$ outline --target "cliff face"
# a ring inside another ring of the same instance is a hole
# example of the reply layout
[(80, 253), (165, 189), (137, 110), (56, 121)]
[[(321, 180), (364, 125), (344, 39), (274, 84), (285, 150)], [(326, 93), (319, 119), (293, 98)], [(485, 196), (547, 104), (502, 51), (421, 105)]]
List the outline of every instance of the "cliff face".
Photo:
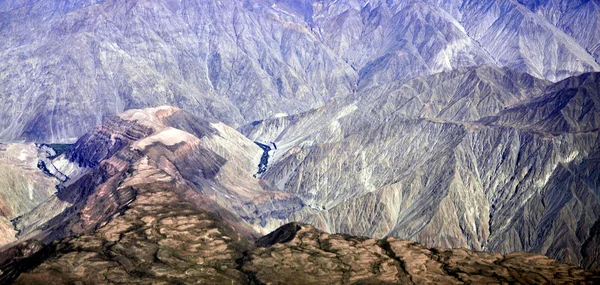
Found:
[[(505, 67), (540, 78), (555, 81), (580, 73), (600, 70), (594, 58), (597, 54), (597, 2), (591, 1), (579, 6), (550, 4), (540, 6), (522, 5), (514, 1), (361, 1), (349, 0), (332, 2), (312, 1), (152, 1), (68, 1), (0, 1), (0, 35), (4, 39), (0, 44), (0, 91), (3, 103), (0, 109), (0, 139), (4, 141), (20, 140), (54, 142), (72, 142), (92, 128), (127, 109), (174, 105), (203, 118), (221, 121), (234, 127), (280, 114), (295, 114), (322, 106), (333, 99), (368, 93), (370, 88), (460, 68), (484, 65)], [(565, 16), (554, 20), (554, 6)]]
[[(251, 139), (276, 142), (278, 147), (274, 152), (269, 167), (262, 177), (283, 191), (298, 195), (309, 207), (292, 218), (309, 223), (325, 231), (377, 237), (391, 236), (419, 241), (427, 246), (460, 247), (501, 252), (525, 251), (541, 253), (570, 264), (588, 264), (599, 257), (590, 251), (582, 252), (582, 244), (595, 244), (595, 233), (592, 229), (600, 216), (600, 201), (597, 188), (599, 136), (596, 103), (600, 95), (597, 74), (585, 74), (542, 88), (528, 80), (523, 85), (497, 79), (507, 75), (498, 70), (488, 73), (476, 69), (467, 71), (459, 76), (439, 75), (411, 81), (370, 98), (365, 97), (352, 101), (340, 101), (317, 110), (299, 115), (263, 121), (241, 128)], [(509, 98), (529, 94), (530, 99), (512, 105)], [(486, 76), (475, 77), (473, 74), (494, 74), (493, 85), (486, 85)], [(514, 90), (508, 93), (499, 82), (504, 82)], [(499, 111), (497, 115), (485, 115)]]

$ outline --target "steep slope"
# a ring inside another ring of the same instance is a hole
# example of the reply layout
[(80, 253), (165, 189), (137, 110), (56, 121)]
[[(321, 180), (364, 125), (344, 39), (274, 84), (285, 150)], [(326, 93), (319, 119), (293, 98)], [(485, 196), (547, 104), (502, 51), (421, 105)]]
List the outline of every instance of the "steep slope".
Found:
[(482, 120), (489, 124), (508, 126), (516, 128), (522, 128), (549, 133), (574, 132), (584, 133), (587, 132), (597, 132), (600, 128), (600, 97), (598, 92), (600, 77), (600, 73), (591, 73), (568, 79), (551, 86), (546, 92), (547, 96), (542, 96), (532, 101), (528, 101), (523, 103), (519, 106), (504, 111), (493, 117)]
[[(598, 195), (598, 158), (600, 133), (595, 126), (597, 114), (593, 104), (599, 99), (600, 82), (596, 74), (584, 74), (544, 88), (544, 83), (506, 72), (476, 69), (455, 73), (448, 73), (416, 80), (395, 88), (385, 96), (337, 102), (304, 114), (257, 122), (240, 129), (253, 140), (276, 142), (278, 149), (273, 152), (268, 169), (261, 177), (276, 186), (279, 190), (296, 194), (310, 207), (294, 215), (293, 219), (310, 223), (325, 231), (377, 237), (391, 236), (419, 241), (427, 246), (458, 247), (502, 252), (527, 251), (546, 254), (561, 261), (573, 264), (591, 264), (584, 260), (598, 260), (592, 229), (600, 217), (600, 199)], [(551, 114), (552, 129), (527, 127), (545, 119)], [(454, 104), (454, 98), (463, 91), (462, 86), (489, 86), (481, 89), (469, 87), (462, 97), (464, 104)], [(487, 76), (476, 76), (493, 74), (506, 80), (486, 80)], [(477, 118), (500, 110), (498, 116)], [(582, 253), (583, 243), (593, 246)], [(510, 104), (531, 97), (521, 105)], [(560, 123), (563, 116), (572, 126)], [(452, 113), (453, 108), (464, 108), (458, 112)], [(489, 100), (477, 100), (487, 96)]]
[(55, 185), (57, 181), (53, 178), (46, 175), (38, 168), (38, 161), (42, 158), (46, 157), (52, 150), (48, 148), (39, 148), (32, 144), (25, 145), (19, 144), (0, 144), (0, 246), (16, 240), (16, 232), (11, 221), (21, 215), (25, 214), (44, 201), (55, 192)]
[[(485, 63), (504, 67), (554, 81), (584, 72), (596, 71), (600, 68), (594, 58), (586, 49), (590, 45), (598, 45), (593, 28), (596, 15), (591, 11), (579, 14), (580, 18), (569, 25), (555, 26), (544, 17), (533, 12), (517, 2), (508, 0), (484, 1), (346, 1), (326, 2), (314, 1), (312, 8), (305, 4), (303, 9), (293, 5), (294, 1), (282, 1), (295, 8), (290, 10), (311, 19), (312, 27), (328, 46), (337, 51), (360, 72), (362, 82), (369, 79), (373, 85), (391, 80), (407, 79), (453, 69)], [(578, 38), (586, 38), (583, 48), (571, 35)], [(560, 8), (560, 4), (548, 3), (549, 7)], [(592, 23), (585, 22), (589, 13)]]
[(4, 40), (0, 45), (0, 79), (3, 106), (0, 110), (0, 140), (21, 139), (51, 141), (73, 141), (92, 127), (127, 109), (151, 107), (167, 104), (178, 106), (206, 118), (216, 118), (232, 126), (283, 112), (295, 113), (319, 106), (332, 97), (350, 93), (357, 76), (355, 72), (315, 38), (300, 19), (275, 10), (261, 0), (247, 3), (236, 1), (183, 1), (158, 0), (154, 1), (97, 1), (69, 3), (29, 1), (3, 5), (14, 8), (0, 13), (0, 34)]
[[(361, 90), (354, 95), (328, 104), (321, 108), (294, 115), (261, 121), (256, 121), (239, 129), (253, 140), (286, 142), (279, 145), (279, 149), (287, 147), (289, 143), (315, 136), (324, 136), (324, 140), (333, 135), (342, 136), (337, 120), (359, 109), (369, 118), (362, 118), (376, 123), (386, 121), (395, 116), (407, 119), (428, 118), (426, 119), (460, 122), (467, 122), (494, 115), (503, 110), (529, 99), (539, 96), (551, 82), (537, 79), (529, 75), (495, 67), (483, 66), (474, 68), (466, 68), (420, 77), (404, 82), (395, 82)], [(328, 126), (327, 132), (322, 128), (315, 128), (315, 126)]]
[[(552, 81), (587, 72), (600, 70), (592, 55), (598, 42), (592, 24), (573, 21), (560, 25), (514, 1), (505, 0), (489, 1), (276, 1), (265, 0), (239, 1), (183, 1), (161, 0), (121, 2), (123, 1), (0, 1), (0, 35), (4, 40), (0, 44), (0, 89), (2, 105), (0, 109), (0, 141), (25, 141), (72, 142), (92, 127), (127, 109), (159, 106), (164, 104), (175, 105), (204, 118), (216, 119), (234, 127), (284, 114), (298, 114), (349, 96), (368, 93), (369, 89), (455, 69), (484, 65), (504, 67)], [(592, 15), (589, 11), (575, 14)]]
[(388, 3), (381, 1), (368, 2), (363, 5), (349, 1), (341, 4), (325, 3), (319, 4), (314, 16), (316, 28), (326, 44), (339, 53), (359, 71), (360, 78), (359, 87), (368, 86), (416, 77), (467, 66), (472, 66), (494, 62), (465, 32), (458, 22), (444, 12), (441, 8), (419, 1), (392, 1)]
[(81, 281), (88, 283), (101, 284), (127, 283), (162, 284), (184, 283), (237, 284), (248, 283), (248, 277), (236, 269), (239, 265), (235, 262), (250, 245), (246, 238), (238, 233), (219, 216), (202, 209), (184, 197), (183, 193), (170, 181), (166, 180), (167, 176), (158, 174), (151, 169), (139, 169), (149, 175), (144, 181), (133, 186), (135, 193), (134, 200), (107, 224), (95, 231), (71, 239), (67, 239), (46, 249), (52, 257), (45, 262), (41, 260), (31, 260), (29, 266), (37, 266), (32, 262), (42, 263), (30, 273), (22, 274), (14, 284), (42, 283), (47, 284), (63, 284)]
[(372, 106), (380, 106), (383, 107), (370, 115), (374, 120), (378, 121), (395, 114), (408, 118), (433, 118), (451, 121), (474, 121), (487, 116), (494, 115), (511, 106), (539, 95), (551, 82), (538, 79), (530, 75), (490, 66), (482, 66), (475, 68), (465, 68), (417, 78), (404, 82), (396, 82), (389, 84), (383, 84), (376, 87), (363, 90), (355, 96), (356, 100), (362, 104)]
[[(114, 283), (169, 284), (174, 283), (293, 284), (404, 283), (441, 282), (460, 284), (472, 282), (506, 282), (535, 283), (551, 281), (558, 284), (597, 282), (597, 273), (558, 263), (544, 256), (520, 253), (506, 255), (474, 252), (463, 249), (429, 249), (414, 242), (388, 238), (381, 240), (322, 232), (310, 226), (294, 223), (286, 225), (259, 239), (254, 238), (290, 220), (309, 218), (320, 227), (326, 226), (335, 231), (350, 229), (348, 222), (354, 223), (354, 230), (366, 229), (369, 216), (388, 221), (384, 209), (425, 206), (420, 218), (404, 214), (404, 223), (391, 224), (396, 235), (415, 230), (414, 221), (430, 216), (435, 221), (417, 234), (425, 242), (444, 240), (453, 243), (453, 220), (438, 212), (454, 210), (465, 218), (481, 218), (479, 210), (472, 211), (454, 197), (477, 199), (486, 194), (476, 186), (468, 193), (456, 186), (466, 181), (458, 169), (465, 165), (452, 145), (462, 144), (467, 132), (459, 125), (398, 118), (389, 122), (389, 126), (372, 130), (362, 138), (349, 139), (341, 150), (334, 142), (312, 145), (303, 162), (299, 160), (302, 150), (277, 158), (276, 163), (258, 178), (254, 177), (263, 150), (234, 130), (220, 123), (210, 123), (173, 107), (161, 107), (140, 110), (131, 110), (111, 119), (79, 139), (66, 153), (54, 158), (47, 158), (50, 175), (61, 169), (68, 179), (56, 180), (58, 192), (15, 221), (19, 240), (0, 248), (0, 282), (21, 284)], [(287, 193), (278, 191), (272, 170), (284, 167), (283, 160), (290, 169), (297, 160), (304, 169), (286, 178), (295, 185), (312, 184), (311, 164), (329, 163), (331, 168), (336, 168), (330, 154), (343, 161), (352, 161), (351, 153), (358, 145), (367, 148), (382, 147), (369, 138), (387, 134), (381, 130), (400, 124), (411, 135), (403, 140), (421, 141), (419, 147), (432, 149), (421, 160), (386, 146), (398, 157), (384, 156), (390, 165), (406, 164), (390, 172), (377, 161), (374, 170), (366, 162), (360, 165), (360, 180), (343, 181), (341, 177), (332, 175), (355, 174), (358, 166), (347, 163), (340, 165), (341, 171), (324, 172), (316, 167), (320, 176), (330, 180), (341, 189), (323, 188), (316, 192)], [(554, 221), (571, 222), (570, 213), (563, 213), (556, 219), (555, 202), (544, 202), (552, 208), (544, 212), (544, 225), (540, 230), (556, 231)], [(345, 122), (345, 116), (352, 116), (352, 111), (337, 113), (340, 127), (358, 135), (357, 130), (368, 130), (363, 125), (352, 131)], [(589, 204), (581, 205), (590, 211), (578, 221), (582, 228), (600, 206)], [(591, 236), (585, 244), (587, 261), (596, 258), (594, 240)], [(411, 186), (425, 194), (397, 191), (407, 179), (417, 182)], [(432, 170), (416, 179), (410, 176), (414, 169)], [(423, 138), (435, 138), (438, 132), (448, 140), (423, 142)], [(507, 208), (492, 209), (491, 216), (506, 215)], [(549, 233), (544, 241), (565, 242)], [(544, 188), (544, 195), (557, 195), (556, 190)], [(431, 233), (439, 224), (447, 224), (439, 232)], [(506, 205), (523, 199), (519, 198), (494, 205)], [(573, 194), (586, 194), (577, 185)], [(560, 183), (572, 183), (569, 179), (559, 178)], [(594, 201), (589, 197), (579, 197), (581, 201)], [(443, 181), (454, 174), (454, 181)], [(579, 205), (569, 205), (569, 209), (578, 209)], [(376, 200), (366, 199), (381, 194)], [(508, 199), (501, 195), (496, 200)], [(326, 157), (318, 161), (311, 158)], [(371, 183), (368, 189), (363, 182)], [(523, 216), (509, 217), (514, 220)]]
[(290, 213), (304, 206), (294, 195), (270, 190), (268, 185), (251, 176), (255, 172), (262, 152), (260, 148), (234, 130), (220, 123), (211, 123), (201, 120), (171, 106), (141, 110), (131, 110), (112, 119), (81, 138), (65, 153), (49, 162), (62, 164), (66, 161), (75, 166), (64, 167), (75, 171), (63, 173), (71, 178), (59, 183), (57, 192), (31, 210), (26, 212), (15, 221), (19, 241), (36, 239), (46, 244), (56, 239), (82, 233), (106, 223), (113, 215), (126, 207), (137, 195), (133, 186), (148, 180), (157, 179), (184, 193), (189, 201), (220, 215), (244, 233), (263, 233), (282, 224)]
[(507, 0), (499, 0), (491, 2), (471, 1), (455, 1), (456, 5), (462, 5), (460, 10), (461, 16), (460, 21), (469, 35), (481, 45), (496, 61), (498, 65), (509, 67), (514, 70), (528, 73), (537, 77), (555, 81), (584, 72), (598, 71), (599, 66), (593, 57), (572, 38), (563, 31), (549, 23), (546, 19), (533, 13), (515, 1)]
[(597, 62), (600, 62), (600, 1), (594, 0), (567, 1), (565, 0), (547, 0), (543, 1), (521, 0), (519, 2), (537, 14), (541, 15), (551, 23), (559, 28), (572, 37), (593, 56), (594, 56)]

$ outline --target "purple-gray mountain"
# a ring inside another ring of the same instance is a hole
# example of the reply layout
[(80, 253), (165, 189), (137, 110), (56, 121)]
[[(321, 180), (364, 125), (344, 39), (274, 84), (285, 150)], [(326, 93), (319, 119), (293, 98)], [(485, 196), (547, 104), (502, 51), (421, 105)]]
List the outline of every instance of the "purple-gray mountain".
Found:
[(0, 88), (3, 103), (0, 109), (0, 139), (7, 141), (23, 140), (32, 141), (73, 142), (92, 127), (125, 110), (163, 105), (175, 105), (205, 118), (216, 119), (234, 127), (280, 114), (293, 114), (319, 107), (333, 99), (368, 93), (370, 88), (463, 67), (486, 65), (506, 67), (554, 82), (583, 72), (600, 71), (597, 60), (600, 34), (598, 1), (551, 3), (520, 3), (508, 0), (486, 1), (273, 1), (267, 0), (225, 1), (18, 1), (2, 0), (0, 4)]
[(600, 1), (339, 0), (103, 1), (0, 1), (0, 152), (0, 281), (24, 284), (93, 282), (190, 283), (289, 284), (301, 276), (309, 283), (445, 283), (494, 282), (547, 283), (598, 282), (597, 271), (600, 263)]

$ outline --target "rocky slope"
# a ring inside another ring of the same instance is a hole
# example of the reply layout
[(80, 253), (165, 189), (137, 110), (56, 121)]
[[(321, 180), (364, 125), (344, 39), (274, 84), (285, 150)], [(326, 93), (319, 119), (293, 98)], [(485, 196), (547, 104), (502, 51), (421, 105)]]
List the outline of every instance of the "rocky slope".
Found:
[[(46, 162), (50, 169), (45, 174), (40, 170), (32, 177), (42, 176), (41, 181), (51, 181), (52, 191), (41, 199), (29, 202), (17, 195), (10, 196), (11, 200), (2, 200), (24, 207), (36, 201), (35, 205), (15, 212), (5, 211), (8, 220), (16, 217), (10, 237), (2, 241), (2, 246), (18, 238), (16, 242), (34, 239), (46, 243), (97, 228), (130, 203), (137, 196), (132, 186), (148, 180), (153, 181), (170, 182), (173, 188), (181, 189), (190, 201), (224, 217), (226, 221), (236, 225), (241, 232), (265, 233), (282, 224), (290, 213), (303, 206), (302, 201), (293, 195), (271, 190), (267, 184), (253, 177), (262, 152), (258, 146), (234, 130), (220, 123), (211, 123), (201, 120), (172, 106), (141, 110), (131, 110), (113, 118), (81, 138), (65, 153)], [(53, 173), (59, 172), (68, 179), (58, 180)], [(45, 193), (39, 188), (35, 188), (36, 197)], [(7, 190), (19, 190), (14, 187)]]
[(451, 284), (514, 282), (525, 284), (551, 283), (556, 284), (592, 284), (599, 281), (594, 273), (556, 262), (544, 256), (521, 253), (505, 255), (474, 252), (462, 249), (428, 249), (416, 243), (392, 238), (379, 240), (343, 235), (331, 235), (317, 230), (312, 227), (293, 223), (284, 226), (270, 234), (257, 240), (257, 246), (213, 214), (198, 209), (167, 183), (149, 181), (136, 186), (136, 197), (124, 212), (96, 231), (58, 242), (44, 249), (47, 261), (24, 258), (22, 270), (29, 270), (16, 278), (15, 284), (61, 284), (77, 282), (100, 284), (119, 284), (125, 282), (131, 284), (170, 284), (174, 283), (195, 284), (379, 284), (387, 283), (420, 284), (445, 282)]
[[(346, 235), (333, 235), (316, 230), (312, 226), (293, 224), (289, 224), (258, 240), (257, 244), (261, 247), (252, 251), (244, 260), (243, 269), (252, 273), (260, 282), (282, 284), (322, 284), (326, 283), (345, 284), (432, 284), (436, 283), (455, 284), (490, 284), (502, 282), (528, 284), (550, 283), (548, 284), (587, 283), (591, 284), (598, 281), (598, 277), (573, 267), (558, 264), (546, 257), (524, 253), (514, 253), (505, 256), (498, 254), (475, 252), (463, 249), (452, 250), (436, 248), (429, 249), (417, 243), (393, 238), (378, 240)], [(294, 272), (294, 274), (281, 274), (281, 272)]]
[(16, 240), (15, 236), (17, 234), (11, 221), (16, 218), (30, 211), (48, 198), (56, 191), (55, 186), (57, 181), (53, 178), (46, 175), (38, 168), (38, 162), (47, 156), (52, 154), (52, 149), (45, 147), (39, 147), (33, 144), (0, 144), (0, 246)]
[[(460, 198), (485, 200), (486, 192), (474, 185), (467, 194), (459, 186), (466, 181), (457, 169), (465, 166), (455, 149), (453, 157), (435, 157), (453, 150), (445, 145), (468, 139), (464, 127), (455, 124), (397, 119), (390, 125), (402, 123), (405, 130), (415, 129), (412, 140), (438, 133), (463, 135), (445, 136), (448, 140), (431, 143), (445, 147), (445, 151), (433, 151), (421, 162), (399, 151), (394, 151), (399, 157), (384, 156), (391, 165), (408, 160), (406, 166), (434, 170), (416, 179), (405, 174), (376, 175), (380, 179), (348, 181), (357, 187), (349, 190), (345, 184), (336, 183), (340, 189), (324, 188), (317, 192), (294, 192), (285, 187), (279, 192), (280, 183), (271, 178), (287, 159), (289, 168), (295, 165), (291, 155), (302, 154), (283, 144), (273, 144), (273, 151), (285, 150), (289, 154), (275, 158), (275, 165), (267, 167), (267, 172), (254, 177), (264, 150), (234, 130), (220, 123), (211, 123), (192, 116), (173, 106), (128, 111), (108, 121), (82, 137), (63, 155), (45, 160), (52, 166), (46, 175), (59, 171), (70, 179), (62, 180), (50, 175), (59, 191), (14, 221), (16, 236), (0, 249), (0, 281), (21, 284), (60, 284), (77, 282), (110, 284), (122, 282), (133, 283), (287, 284), (297, 282), (316, 284), (449, 282), (455, 284), (474, 282), (566, 283), (575, 282), (595, 283), (598, 274), (556, 262), (544, 256), (522, 253), (506, 255), (474, 252), (462, 249), (430, 249), (414, 242), (388, 238), (379, 240), (347, 235), (328, 234), (308, 225), (289, 224), (262, 238), (257, 237), (291, 220), (309, 220), (333, 232), (373, 231), (368, 233), (377, 237), (387, 225), (389, 235), (401, 236), (413, 230), (424, 243), (471, 247), (490, 250), (486, 245), (497, 241), (501, 250), (520, 251), (517, 246), (496, 223), (508, 221), (520, 227), (528, 222), (523, 215), (506, 216), (529, 191), (521, 191), (516, 199), (496, 194), (499, 202), (487, 210), (491, 217), (502, 216), (488, 225), (477, 223), (482, 217), (479, 211), (468, 210), (467, 203), (485, 208), (489, 205), (462, 202)], [(541, 209), (546, 221), (540, 228), (550, 231), (538, 234), (547, 238), (535, 244), (553, 250), (581, 248), (586, 262), (597, 262), (597, 234), (593, 230), (585, 244), (564, 245), (565, 238), (553, 238), (561, 223), (574, 222), (568, 212), (559, 214), (562, 204), (540, 201), (549, 205), (552, 209)], [(301, 163), (304, 168), (286, 178), (290, 181), (300, 181), (293, 175), (302, 175), (311, 184), (310, 164), (335, 162), (330, 158), (318, 161), (306, 160), (316, 153), (338, 155), (339, 159), (350, 161), (346, 153), (336, 149), (336, 143), (329, 142), (330, 153), (312, 149)], [(455, 223), (463, 223), (475, 220), (479, 235), (455, 235)], [(576, 221), (585, 229), (587, 220), (596, 217), (596, 204), (582, 204), (589, 211), (580, 215)], [(426, 193), (422, 195), (401, 190), (403, 179), (413, 179), (413, 189)], [(578, 185), (572, 185), (573, 191), (581, 201), (593, 202)], [(356, 165), (348, 164), (344, 170), (325, 174), (354, 174)], [(559, 194), (552, 187), (544, 187), (541, 198)], [(378, 189), (378, 185), (396, 177), (399, 184)], [(578, 210), (578, 205), (563, 194), (571, 210)], [(368, 174), (367, 164), (361, 164), (361, 180)], [(568, 262), (577, 263), (580, 257), (565, 255)], [(443, 213), (451, 210), (459, 219), (453, 220)], [(418, 230), (413, 221), (430, 223)], [(390, 219), (393, 214), (404, 215), (395, 222)], [(344, 150), (353, 151), (354, 146), (346, 142)], [(561, 183), (577, 183), (561, 176)], [(448, 190), (435, 184), (449, 183)], [(370, 148), (373, 143), (357, 142)], [(422, 165), (408, 166), (413, 160)], [(454, 179), (447, 181), (447, 175), (455, 175)], [(365, 190), (365, 181), (373, 184)], [(382, 221), (377, 225), (369, 217)], [(423, 143), (422, 148), (436, 149)], [(338, 118), (344, 127), (342, 113)], [(333, 181), (337, 176), (324, 177)], [(367, 228), (369, 221), (376, 227)]]
[(3, 106), (1, 110), (0, 139), (7, 140), (73, 141), (94, 126), (127, 109), (169, 105), (176, 105), (205, 118), (216, 118), (232, 126), (251, 120), (270, 117), (278, 113), (294, 113), (320, 106), (330, 98), (350, 92), (357, 77), (356, 72), (316, 39), (302, 22), (262, 1), (245, 2), (235, 1), (157, 1), (93, 1), (66, 3), (59, 1), (1, 1), (0, 34), (5, 40), (0, 43), (0, 79)]
[(546, 95), (524, 103), (485, 119), (481, 121), (491, 124), (555, 134), (559, 134), (563, 132), (576, 133), (587, 133), (600, 131), (600, 96), (598, 96), (598, 88), (600, 80), (600, 73), (592, 73), (578, 76), (551, 86), (545, 91)]
[[(167, 105), (175, 105), (204, 118), (216, 119), (234, 127), (281, 114), (295, 114), (322, 106), (331, 100), (358, 94), (369, 94), (368, 89), (459, 68), (488, 65), (507, 68), (552, 81), (600, 69), (594, 58), (597, 54), (597, 1), (589, 1), (581, 5), (565, 5), (561, 3), (533, 4), (506, 0), (486, 1), (368, 1), (362, 0), (326, 1), (173, 1), (169, 0), (133, 1), (10, 1), (0, 1), (0, 35), (4, 39), (0, 44), (0, 92), (3, 96), (0, 111), (0, 141), (23, 140), (53, 142), (72, 142), (91, 128), (128, 109)], [(557, 8), (564, 17), (553, 19)]]
[[(309, 223), (325, 231), (377, 237), (391, 236), (418, 241), (429, 247), (462, 247), (506, 253), (520, 251), (541, 253), (570, 264), (597, 264), (597, 251), (591, 248), (582, 250), (583, 245), (597, 245), (597, 231), (592, 230), (600, 217), (600, 199), (598, 195), (598, 157), (600, 133), (596, 126), (599, 114), (595, 106), (600, 96), (598, 74), (585, 74), (543, 88), (529, 78), (523, 85), (500, 79), (507, 74), (497, 70), (492, 72), (475, 69), (458, 76), (452, 73), (415, 80), (375, 96), (359, 98), (354, 101), (339, 101), (311, 112), (253, 123), (241, 129), (253, 140), (272, 141), (278, 144), (268, 168), (261, 178), (270, 182), (280, 190), (298, 195), (309, 207), (295, 214), (292, 219)], [(507, 100), (496, 93), (526, 101)], [(502, 81), (514, 90), (503, 89)], [(493, 81), (486, 80), (490, 74), (495, 76)], [(499, 111), (498, 115), (484, 115)]]
[[(199, 210), (172, 191), (160, 185), (149, 184), (139, 188), (138, 197), (123, 214), (97, 231), (54, 244), (49, 258), (33, 269), (19, 276), (13, 284), (60, 284), (81, 282), (85, 284), (202, 284), (429, 284), (433, 283), (466, 284), (516, 283), (521, 284), (594, 284), (600, 278), (594, 273), (556, 262), (544, 256), (516, 252), (505, 256), (499, 254), (475, 252), (463, 249), (429, 249), (417, 243), (391, 238), (380, 240), (344, 235), (332, 235), (317, 230), (310, 226), (293, 223), (284, 226), (253, 243), (213, 215)], [(31, 260), (29, 266), (37, 265)]]
[(594, 0), (567, 1), (563, 0), (548, 0), (544, 1), (528, 0), (520, 0), (519, 2), (535, 13), (541, 15), (551, 23), (572, 37), (583, 47), (600, 62), (600, 28), (600, 1)]
[(188, 284), (239, 284), (248, 282), (247, 276), (238, 270), (237, 260), (242, 257), (242, 253), (250, 244), (247, 239), (238, 233), (220, 217), (200, 208), (184, 196), (183, 192), (163, 177), (157, 177), (156, 173), (147, 173), (152, 175), (144, 181), (133, 186), (133, 201), (105, 225), (96, 231), (56, 243), (45, 249), (51, 257), (45, 262), (25, 258), (20, 264), (31, 267), (41, 263), (36, 269), (19, 277), (14, 284), (65, 284), (80, 281), (97, 284), (114, 284), (118, 283), (137, 284), (172, 284), (177, 282)]
[[(329, 46), (340, 53), (359, 70), (361, 83), (366, 80), (375, 85), (393, 80), (413, 78), (422, 75), (485, 63), (528, 73), (540, 78), (559, 80), (580, 72), (598, 70), (598, 64), (592, 56), (565, 32), (582, 28), (581, 35), (591, 35), (596, 23), (583, 20), (570, 22), (558, 27), (515, 1), (502, 0), (494, 1), (428, 1), (353, 1), (321, 2), (306, 11), (313, 21), (314, 28)], [(590, 39), (595, 45), (599, 42), (594, 39)], [(571, 11), (575, 8), (563, 10)]]
[[(426, 247), (451, 247), (504, 253), (522, 251), (543, 254), (578, 267), (597, 268), (600, 264), (600, 143), (600, 81), (598, 61), (598, 1), (399, 1), (356, 0), (320, 1), (254, 0), (245, 1), (4, 1), (0, 1), (0, 140), (16, 141), (77, 142), (66, 153), (56, 156), (32, 145), (0, 144), (0, 245), (4, 245), (1, 266), (6, 279), (37, 266), (30, 261), (53, 256), (29, 277), (74, 281), (103, 266), (102, 280), (110, 283), (114, 266), (117, 275), (168, 282), (184, 280), (188, 262), (156, 257), (162, 267), (147, 267), (148, 251), (135, 252), (147, 226), (157, 231), (171, 218), (164, 208), (181, 207), (173, 216), (196, 215), (190, 223), (197, 231), (171, 226), (167, 230), (183, 231), (174, 243), (193, 245), (199, 236), (218, 228), (220, 233), (207, 246), (220, 248), (214, 258), (230, 255), (239, 261), (210, 261), (208, 267), (194, 267), (216, 282), (271, 282), (263, 264), (287, 264), (280, 259), (252, 267), (253, 256), (277, 254), (277, 245), (259, 242), (269, 249), (253, 249), (252, 239), (293, 220), (314, 225), (315, 229), (300, 226), (311, 241), (323, 231), (386, 239), (392, 237), (418, 241)], [(342, 283), (407, 280), (405, 275), (384, 276), (375, 271), (351, 271), (341, 256), (326, 255), (319, 266), (339, 268), (340, 274), (302, 271), (316, 282), (328, 276)], [(437, 268), (466, 282), (450, 265), (440, 251), (419, 247)], [(160, 234), (144, 245), (151, 251), (183, 254)], [(514, 273), (504, 265), (502, 281), (545, 282), (526, 273)], [(109, 228), (125, 235), (122, 254), (109, 249), (122, 238), (106, 237)], [(383, 249), (398, 271), (409, 271), (385, 249), (385, 241), (368, 241)], [(91, 263), (76, 270), (63, 264), (72, 258)], [(338, 242), (362, 243), (364, 239), (334, 236)], [(568, 266), (568, 278), (586, 275)], [(535, 266), (549, 262), (546, 258), (532, 257)], [(486, 255), (484, 264), (504, 262)], [(327, 251), (319, 244), (306, 252)], [(57, 267), (70, 271), (52, 275)], [(179, 106), (141, 109), (166, 104)], [(184, 275), (163, 276), (166, 271)], [(159, 222), (143, 221), (148, 215)]]
[[(303, 206), (302, 201), (293, 195), (271, 190), (268, 185), (252, 176), (256, 171), (262, 152), (258, 146), (234, 130), (221, 123), (211, 123), (192, 116), (172, 106), (140, 110), (131, 110), (111, 119), (79, 139), (68, 151), (57, 157), (45, 160), (49, 167), (45, 173), (38, 169), (36, 174), (52, 181), (58, 191), (38, 202), (35, 208), (9, 215), (21, 214), (6, 233), (13, 234), (2, 241), (2, 273), (9, 279), (15, 276), (27, 262), (18, 258), (40, 258), (54, 241), (79, 235), (101, 228), (129, 207), (132, 201), (142, 201), (139, 188), (149, 183), (154, 187), (166, 187), (196, 209), (219, 216), (222, 221), (235, 227), (237, 231), (247, 236), (259, 235), (282, 224), (288, 215)], [(69, 179), (57, 180), (54, 174), (59, 172)], [(186, 206), (182, 204), (173, 206), (184, 210)]]

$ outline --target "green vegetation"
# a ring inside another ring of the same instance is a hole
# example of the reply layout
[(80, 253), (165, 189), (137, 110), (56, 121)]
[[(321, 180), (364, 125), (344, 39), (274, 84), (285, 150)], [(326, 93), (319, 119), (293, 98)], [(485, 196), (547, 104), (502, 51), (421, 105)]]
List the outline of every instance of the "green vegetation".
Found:
[(56, 154), (53, 156), (48, 158), (52, 159), (59, 156), (60, 155), (67, 151), (73, 144), (48, 144), (48, 146), (49, 146), (56, 151)]

